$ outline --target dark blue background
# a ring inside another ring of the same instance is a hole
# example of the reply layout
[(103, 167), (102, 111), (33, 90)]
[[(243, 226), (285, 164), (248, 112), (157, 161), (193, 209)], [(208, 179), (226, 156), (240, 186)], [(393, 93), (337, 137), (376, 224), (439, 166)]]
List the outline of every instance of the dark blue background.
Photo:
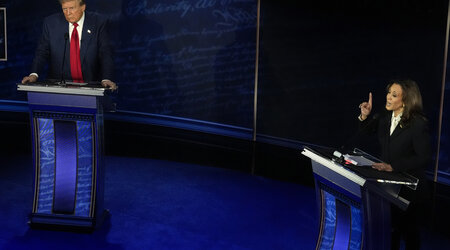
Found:
[[(385, 86), (390, 79), (411, 78), (418, 81), (423, 94), (425, 109), (430, 121), (434, 149), (437, 149), (447, 15), (447, 0), (388, 1), (379, 0), (359, 1), (277, 1), (261, 0), (260, 49), (257, 118), (257, 133), (261, 138), (299, 143), (309, 143), (339, 147), (353, 134), (359, 103), (367, 99), (369, 91), (373, 92), (376, 111), (383, 109), (385, 98)], [(257, 1), (247, 0), (173, 0), (169, 1), (117, 0), (87, 0), (87, 10), (106, 14), (110, 20), (111, 35), (115, 51), (116, 81), (121, 88), (114, 97), (120, 111), (163, 115), (252, 129), (255, 72)], [(17, 0), (8, 2), (8, 62), (0, 62), (0, 99), (25, 101), (25, 95), (17, 92), (15, 84), (28, 72), (44, 17), (61, 10), (57, 1), (34, 2)], [(443, 176), (450, 172), (448, 157), (448, 116), (444, 116), (439, 166)], [(444, 111), (450, 108), (447, 100)]]
[[(433, 150), (437, 150), (437, 144), (447, 16), (447, 1), (349, 1), (323, 1), (302, 3), (262, 1), (261, 51), (258, 104), (258, 133), (328, 146), (339, 147), (354, 133), (359, 113), (358, 105), (368, 99), (369, 92), (373, 92), (375, 112), (383, 110), (385, 102), (385, 87), (391, 79), (411, 78), (419, 83), (423, 97), (425, 112), (429, 119), (433, 143)], [(440, 170), (446, 173), (450, 172), (450, 167), (447, 161), (440, 164)], [(444, 122), (441, 139), (445, 142), (449, 135)], [(442, 144), (441, 157), (448, 157), (448, 147)], [(376, 145), (365, 145), (373, 151)], [(429, 167), (430, 172), (434, 170), (434, 164)]]
[[(0, 9), (0, 61), (2, 59), (6, 59), (6, 34), (5, 26), (6, 18), (6, 10), (4, 9)], [(2, 7), (1, 3), (0, 5), (0, 8)]]
[[(120, 110), (168, 115), (221, 123), (248, 128), (252, 126), (253, 96), (256, 44), (256, 3), (250, 0), (239, 1), (229, 0), (161, 1), (109, 0), (107, 1), (87, 1), (87, 10), (101, 12), (109, 17), (112, 41), (115, 50), (116, 80), (120, 87), (119, 93), (115, 98)], [(58, 2), (53, 1), (36, 4), (19, 0), (9, 3), (9, 27), (11, 35), (10, 60), (0, 66), (2, 82), (7, 90), (0, 93), (0, 99), (25, 100), (15, 89), (15, 83), (27, 74), (40, 32), (43, 17), (60, 10)], [(24, 4), (31, 6), (25, 10)]]

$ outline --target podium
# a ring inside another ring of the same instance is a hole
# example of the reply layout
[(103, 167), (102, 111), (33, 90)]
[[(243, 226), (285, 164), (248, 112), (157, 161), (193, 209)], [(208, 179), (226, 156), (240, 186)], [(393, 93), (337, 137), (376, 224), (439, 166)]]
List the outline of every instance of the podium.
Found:
[(320, 150), (315, 150), (305, 147), (301, 153), (311, 159), (312, 166), (315, 182), (316, 195), (319, 209), (319, 235), (315, 249), (390, 249), (391, 231), (391, 219), (390, 212), (392, 204), (404, 210), (408, 207), (409, 201), (398, 195), (401, 186), (405, 184), (416, 186), (418, 182), (416, 178), (399, 173), (390, 173), (377, 171), (367, 167), (355, 166), (349, 166), (336, 160), (332, 153), (325, 153)]
[(35, 83), (31, 84), (17, 84), (17, 90), (27, 92), (31, 123), (33, 151), (34, 186), (33, 204), (29, 222), (31, 226), (66, 227), (72, 228), (93, 229), (100, 224), (106, 213), (103, 207), (104, 186), (103, 137), (103, 100), (105, 96), (105, 89), (97, 85), (76, 86), (72, 85), (61, 86), (53, 84)]

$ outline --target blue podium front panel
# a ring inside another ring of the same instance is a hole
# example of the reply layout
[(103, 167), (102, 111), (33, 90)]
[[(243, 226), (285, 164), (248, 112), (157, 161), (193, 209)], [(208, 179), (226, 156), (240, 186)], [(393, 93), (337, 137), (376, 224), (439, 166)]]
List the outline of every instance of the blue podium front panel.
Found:
[(335, 187), (330, 187), (328, 182), (317, 176), (316, 177), (316, 187), (318, 187), (318, 191), (320, 212), (320, 229), (319, 240), (318, 238), (316, 249), (326, 250), (333, 249), (345, 249), (358, 250), (362, 249), (363, 244), (363, 215), (361, 209), (361, 200), (355, 199), (352, 195), (346, 196), (344, 193), (336, 191)]
[(320, 221), (319, 228), (319, 232), (316, 249), (343, 249), (368, 250), (389, 249), (391, 237), (390, 212), (391, 205), (394, 204), (402, 208), (407, 206), (410, 203), (398, 196), (398, 186), (390, 184), (381, 184), (373, 181), (369, 181), (330, 158), (326, 152), (322, 154), (304, 147), (302, 154), (310, 158), (314, 175), (317, 199), (318, 203)]
[(52, 227), (71, 227), (93, 229), (102, 223), (107, 211), (103, 209), (104, 182), (103, 161), (103, 104), (106, 97), (104, 88), (100, 86), (85, 86), (61, 85), (49, 83), (36, 83), (32, 84), (18, 84), (18, 90), (27, 92), (32, 128), (34, 176), (34, 191), (32, 211), (30, 217), (30, 225), (44, 225)]
[(95, 115), (89, 115), (71, 114), (63, 113), (59, 114), (40, 112), (35, 112), (33, 116), (34, 125), (36, 158), (35, 195), (33, 213), (42, 214), (60, 214), (71, 215), (81, 217), (93, 217), (94, 204), (93, 200), (95, 189), (94, 181), (95, 177), (95, 157), (96, 153), (95, 140)]

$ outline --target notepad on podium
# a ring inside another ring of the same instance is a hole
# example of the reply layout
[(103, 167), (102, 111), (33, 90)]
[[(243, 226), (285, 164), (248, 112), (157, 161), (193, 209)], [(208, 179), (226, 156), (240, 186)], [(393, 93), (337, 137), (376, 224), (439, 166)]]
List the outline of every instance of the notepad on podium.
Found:
[(417, 187), (419, 180), (415, 177), (403, 172), (389, 172), (376, 170), (371, 167), (373, 163), (378, 163), (383, 161), (359, 149), (355, 148), (352, 153), (346, 154), (348, 158), (355, 162), (357, 164), (344, 164), (344, 166), (359, 174), (363, 176), (368, 180), (375, 181), (382, 183), (402, 184), (414, 189)]

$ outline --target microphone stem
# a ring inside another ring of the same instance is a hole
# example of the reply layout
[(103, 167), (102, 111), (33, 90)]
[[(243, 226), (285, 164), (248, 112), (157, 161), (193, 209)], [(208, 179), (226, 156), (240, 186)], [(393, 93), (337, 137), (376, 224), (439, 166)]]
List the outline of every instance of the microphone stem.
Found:
[(61, 80), (59, 84), (60, 85), (65, 85), (64, 72), (64, 67), (65, 59), (67, 44), (68, 39), (69, 35), (68, 33), (65, 33), (64, 38), (65, 39), (64, 48), (62, 64), (61, 73)]

